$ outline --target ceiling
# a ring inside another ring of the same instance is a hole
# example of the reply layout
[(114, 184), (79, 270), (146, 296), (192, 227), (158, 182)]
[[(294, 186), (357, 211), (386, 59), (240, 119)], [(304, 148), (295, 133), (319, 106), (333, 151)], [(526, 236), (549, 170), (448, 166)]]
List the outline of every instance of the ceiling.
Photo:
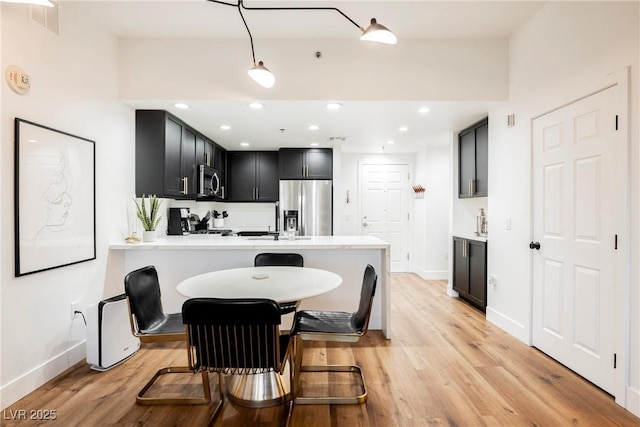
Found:
[[(494, 104), (485, 102), (406, 101), (364, 102), (341, 102), (342, 108), (337, 111), (328, 111), (325, 101), (265, 101), (262, 110), (249, 109), (246, 101), (191, 101), (187, 110), (176, 109), (171, 101), (127, 101), (132, 107), (166, 109), (228, 149), (242, 149), (239, 142), (250, 142), (248, 149), (268, 149), (317, 143), (322, 147), (340, 145), (344, 152), (413, 152), (421, 147), (447, 145), (449, 132), (459, 130), (484, 117)], [(544, 3), (524, 1), (432, 1), (428, 0), (398, 1), (278, 1), (253, 0), (244, 2), (247, 7), (316, 6), (338, 8), (361, 26), (366, 26), (372, 16), (396, 33), (400, 44), (405, 39), (484, 39), (507, 38), (527, 21)], [(104, 27), (121, 37), (166, 38), (248, 38), (236, 8), (201, 0), (161, 1), (142, 0), (130, 1), (98, 1), (84, 0), (78, 4), (87, 20)], [(359, 36), (358, 28), (331, 11), (247, 11), (243, 13), (255, 39), (327, 38), (352, 39)], [(429, 113), (418, 113), (418, 108), (429, 107)], [(220, 130), (219, 125), (231, 125), (230, 130)], [(307, 128), (313, 124), (320, 127), (312, 132)], [(219, 118), (212, 124), (211, 117)], [(404, 125), (407, 131), (399, 130)]]

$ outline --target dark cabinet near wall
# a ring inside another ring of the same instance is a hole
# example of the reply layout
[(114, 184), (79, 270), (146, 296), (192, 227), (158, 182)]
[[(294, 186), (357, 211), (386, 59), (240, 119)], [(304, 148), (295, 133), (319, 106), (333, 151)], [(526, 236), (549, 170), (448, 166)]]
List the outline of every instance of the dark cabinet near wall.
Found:
[(279, 150), (279, 175), (280, 179), (298, 179), (321, 180), (332, 180), (332, 150), (320, 148), (316, 149), (284, 148)]
[(197, 138), (197, 132), (168, 112), (160, 110), (136, 110), (136, 195), (153, 194), (163, 197), (178, 199), (195, 198), (197, 187), (196, 154)]
[(279, 191), (278, 160), (278, 151), (256, 151), (252, 152), (236, 151), (228, 151), (227, 156), (228, 196), (227, 200), (237, 202), (273, 202), (278, 201)]
[[(225, 199), (226, 179), (226, 150), (216, 143), (203, 135), (198, 134), (196, 137), (196, 166), (199, 172), (199, 166), (202, 165), (210, 167), (216, 170), (220, 179), (221, 192), (219, 196), (210, 196), (205, 199), (208, 200), (220, 200)], [(204, 200), (204, 198), (198, 200)]]
[(483, 311), (486, 311), (487, 287), (487, 259), (486, 242), (458, 237), (453, 237), (453, 290), (459, 293), (459, 297)]
[(488, 119), (484, 119), (459, 133), (459, 198), (485, 197), (488, 196)]

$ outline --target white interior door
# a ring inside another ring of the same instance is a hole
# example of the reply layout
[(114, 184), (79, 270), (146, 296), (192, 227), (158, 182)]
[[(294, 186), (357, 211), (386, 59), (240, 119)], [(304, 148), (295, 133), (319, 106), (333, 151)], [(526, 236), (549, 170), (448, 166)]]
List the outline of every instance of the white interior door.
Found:
[(367, 164), (362, 166), (362, 203), (361, 234), (376, 236), (390, 244), (391, 272), (408, 272), (408, 262), (409, 258), (408, 247), (408, 188), (409, 166), (405, 164), (396, 165), (382, 164)]
[(533, 238), (541, 245), (533, 254), (533, 345), (611, 394), (614, 390), (614, 333), (616, 265), (616, 241), (617, 213), (624, 209), (624, 199), (616, 190), (625, 186), (616, 170), (616, 142), (615, 87), (612, 87), (533, 120), (534, 219)]

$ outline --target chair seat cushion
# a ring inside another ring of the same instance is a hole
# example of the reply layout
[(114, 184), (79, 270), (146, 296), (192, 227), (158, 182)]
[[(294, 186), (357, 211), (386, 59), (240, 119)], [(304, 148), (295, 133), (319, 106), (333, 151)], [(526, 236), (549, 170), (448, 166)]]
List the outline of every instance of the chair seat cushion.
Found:
[(141, 333), (146, 334), (166, 334), (181, 333), (185, 333), (185, 327), (182, 320), (182, 313), (173, 313), (165, 315), (163, 321), (152, 324), (150, 328), (141, 331)]
[(306, 333), (311, 332), (326, 333), (349, 334), (356, 334), (360, 332), (352, 326), (352, 313), (333, 311), (326, 311), (304, 310), (297, 312), (293, 329), (295, 333)]

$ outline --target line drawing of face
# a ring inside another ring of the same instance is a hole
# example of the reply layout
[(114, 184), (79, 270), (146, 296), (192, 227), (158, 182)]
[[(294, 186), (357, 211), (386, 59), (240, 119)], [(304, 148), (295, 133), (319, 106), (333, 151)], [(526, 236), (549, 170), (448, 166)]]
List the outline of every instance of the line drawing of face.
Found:
[(66, 171), (66, 159), (60, 156), (60, 162), (56, 167), (53, 174), (53, 181), (46, 190), (43, 195), (47, 203), (47, 217), (45, 226), (49, 227), (64, 226), (73, 201), (67, 190), (69, 189), (69, 184)]

